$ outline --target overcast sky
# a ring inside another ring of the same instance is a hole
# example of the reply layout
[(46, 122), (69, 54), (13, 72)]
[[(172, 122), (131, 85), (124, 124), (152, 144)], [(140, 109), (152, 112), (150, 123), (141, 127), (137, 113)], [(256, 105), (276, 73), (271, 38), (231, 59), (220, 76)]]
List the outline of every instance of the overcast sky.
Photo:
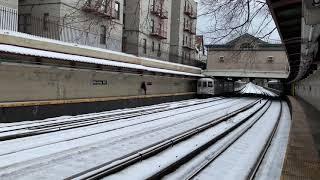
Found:
[[(198, 16), (197, 27), (197, 34), (202, 35), (204, 35), (205, 39), (205, 44), (209, 44), (211, 43), (210, 36), (205, 32), (208, 32), (208, 28), (210, 25), (210, 17), (206, 16), (200, 16), (199, 18)], [(271, 34), (270, 38), (266, 39), (262, 39), (264, 40), (273, 43), (281, 43), (279, 35), (277, 31), (277, 30)], [(257, 18), (252, 24), (252, 29), (248, 33), (254, 32), (257, 27), (254, 26), (260, 24), (258, 23), (261, 19)], [(201, 9), (203, 9), (203, 7), (201, 7), (201, 3), (199, 3), (200, 0), (194, 0), (198, 2), (198, 12), (199, 15), (201, 13)], [(267, 30), (265, 31), (271, 31), (275, 26), (275, 24), (273, 23), (265, 29)], [(220, 42), (223, 43), (225, 42)], [(227, 39), (226, 41), (228, 41)]]

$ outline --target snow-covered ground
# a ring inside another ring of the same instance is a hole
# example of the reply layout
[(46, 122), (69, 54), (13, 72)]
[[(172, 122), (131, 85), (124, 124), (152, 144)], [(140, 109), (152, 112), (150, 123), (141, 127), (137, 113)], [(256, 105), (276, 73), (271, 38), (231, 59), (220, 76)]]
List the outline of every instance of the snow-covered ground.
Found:
[[(186, 141), (180, 143), (147, 160), (129, 168), (114, 176), (107, 177), (126, 179), (139, 179), (147, 177), (154, 172), (162, 168), (218, 135), (231, 128), (239, 123), (243, 123), (245, 118), (254, 112), (258, 113), (250, 118), (253, 119), (265, 108), (264, 104), (271, 105), (266, 114), (271, 111), (278, 112), (278, 103), (270, 103), (263, 99), (260, 103), (257, 98), (214, 98), (199, 100), (191, 100), (161, 104), (157, 105), (104, 112), (71, 117), (69, 116), (50, 119), (42, 121), (16, 123), (14, 124), (0, 124), (0, 131), (26, 131), (36, 125), (51, 125), (52, 123), (67, 122), (86, 119), (98, 119), (119, 117), (119, 114), (123, 115), (127, 114), (126, 118), (106, 122), (82, 127), (4, 141), (0, 142), (0, 151), (0, 179), (62, 179), (97, 166), (110, 162), (111, 163), (133, 153), (139, 152), (147, 147), (149, 147), (186, 131), (207, 123), (247, 106), (255, 102), (259, 102), (249, 109), (240, 113), (233, 117), (216, 125)], [(273, 118), (265, 125), (265, 120), (259, 121), (263, 126), (272, 127)], [(140, 115), (134, 116), (128, 116), (132, 113), (141, 113)], [(246, 124), (254, 120), (244, 122), (242, 126)], [(274, 116), (278, 113), (274, 113), (269, 118)], [(265, 137), (262, 133), (259, 137)], [(265, 164), (269, 164), (273, 162), (267, 162)], [(154, 111), (153, 113), (144, 113)], [(218, 144), (212, 147), (218, 147)]]

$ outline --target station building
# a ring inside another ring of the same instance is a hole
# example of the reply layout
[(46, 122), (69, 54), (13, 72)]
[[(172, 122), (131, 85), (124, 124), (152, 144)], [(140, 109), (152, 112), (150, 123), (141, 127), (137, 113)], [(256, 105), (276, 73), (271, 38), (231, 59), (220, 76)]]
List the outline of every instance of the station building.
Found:
[(232, 77), (263, 78), (275, 78), (284, 79), (288, 77), (289, 73), (289, 66), (288, 61), (284, 47), (282, 44), (274, 44), (263, 41), (249, 34), (245, 34), (225, 44), (215, 44), (207, 45), (208, 51), (207, 69), (205, 71), (206, 75), (215, 77), (220, 76)]

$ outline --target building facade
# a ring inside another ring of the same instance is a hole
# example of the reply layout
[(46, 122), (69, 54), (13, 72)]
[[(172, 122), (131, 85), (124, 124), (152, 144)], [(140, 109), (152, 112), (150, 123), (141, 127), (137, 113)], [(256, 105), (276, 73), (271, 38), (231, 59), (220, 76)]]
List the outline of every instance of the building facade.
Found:
[(196, 35), (195, 42), (195, 47), (196, 53), (195, 51), (196, 55), (195, 60), (201, 61), (201, 62), (205, 63), (207, 62), (207, 58), (206, 51), (204, 43), (204, 39), (203, 35)]
[(123, 48), (123, 52), (133, 54), (139, 56), (153, 58), (168, 61), (169, 57), (170, 30), (171, 18), (171, 0), (126, 0), (124, 6), (125, 10), (124, 19), (124, 27)]
[(172, 5), (172, 10), (173, 8), (171, 19), (172, 22), (170, 44), (170, 60), (175, 61), (181, 63), (188, 62), (192, 61), (196, 59), (195, 39), (197, 20), (197, 3), (193, 0), (175, 0), (171, 1)]
[(122, 46), (123, 12), (123, 0), (25, 0), (19, 2), (19, 31), (31, 34), (73, 43), (91, 46), (118, 51), (121, 51)]
[(16, 31), (18, 27), (18, 0), (0, 0), (0, 16), (1, 20), (0, 25), (0, 29), (2, 29)]
[(282, 44), (271, 44), (263, 41), (249, 34), (245, 34), (225, 44), (215, 44), (207, 46), (208, 50), (208, 54), (207, 67), (205, 74), (211, 76), (247, 77), (272, 78), (287, 78), (289, 74), (289, 66), (288, 61), (285, 50)]

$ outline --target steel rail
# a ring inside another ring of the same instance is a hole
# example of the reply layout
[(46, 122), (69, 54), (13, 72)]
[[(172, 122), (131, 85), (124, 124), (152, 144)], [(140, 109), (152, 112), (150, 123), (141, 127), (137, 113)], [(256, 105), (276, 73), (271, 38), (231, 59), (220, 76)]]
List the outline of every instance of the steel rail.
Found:
[(187, 175), (186, 179), (192, 179), (220, 155), (226, 150), (241, 137), (263, 116), (272, 104), (270, 102), (269, 105), (266, 109), (262, 109), (267, 105), (268, 101), (266, 103), (254, 112), (232, 127), (218, 136), (212, 139), (202, 146), (199, 147), (187, 155), (181, 158), (174, 163), (168, 166), (157, 173), (146, 179), (151, 180), (153, 180), (160, 179), (166, 175), (173, 172), (174, 171), (182, 165), (189, 161), (210, 147), (216, 142), (224, 138), (233, 131), (238, 128), (259, 112), (262, 111), (262, 113), (252, 122), (244, 128), (241, 132), (236, 134), (233, 138), (216, 151), (214, 155), (210, 157), (207, 161), (202, 164)]
[[(25, 127), (12, 129), (1, 131), (0, 132), (1, 133), (2, 133), (19, 130), (30, 129), (40, 127), (38, 128), (45, 127), (51, 125), (57, 125), (65, 123), (71, 123), (76, 121), (77, 122), (84, 120), (89, 120), (93, 118), (98, 119), (104, 118), (117, 115), (125, 115), (129, 113), (137, 113), (151, 110), (155, 110), (163, 108), (169, 108), (170, 106), (170, 104), (165, 104), (163, 105), (149, 108), (141, 109), (141, 108), (129, 110), (124, 112), (120, 111), (121, 112), (115, 112), (110, 114), (104, 115), (105, 114), (95, 116), (91, 118), (87, 118), (86, 115), (82, 115), (75, 117), (74, 116), (74, 120), (59, 122), (54, 122), (50, 124), (48, 124), (38, 125)], [(43, 120), (45, 121), (37, 122), (32, 122), (16, 125), (19, 126), (29, 125), (49, 122), (56, 121), (60, 121), (58, 120)], [(224, 98), (216, 98), (209, 101), (200, 101), (193, 104), (191, 105), (197, 105), (215, 101), (223, 99)], [(180, 103), (175, 103), (179, 105), (180, 104), (185, 106), (183, 106), (181, 107), (189, 106), (184, 104), (188, 102), (182, 102)], [(8, 126), (0, 127), (0, 129), (8, 127), (14, 127), (14, 125), (12, 126)], [(70, 119), (72, 118), (68, 118), (66, 119)]]
[(252, 180), (255, 179), (256, 175), (267, 152), (275, 135), (279, 125), (280, 119), (281, 121), (282, 114), (282, 110), (283, 106), (281, 100), (280, 101), (280, 111), (276, 122), (271, 133), (269, 135), (268, 139), (264, 145), (264, 146), (260, 153), (259, 152), (259, 156), (253, 167), (252, 166), (249, 174), (248, 174), (247, 178), (248, 180)]
[[(153, 112), (149, 113), (146, 110), (146, 113), (140, 113), (137, 115), (131, 115), (126, 114), (125, 117), (121, 116), (112, 117), (114, 116), (112, 116), (108, 118), (103, 118), (88, 120), (83, 121), (79, 122), (75, 122), (70, 124), (63, 124), (59, 126), (54, 126), (41, 129), (37, 129), (33, 131), (32, 130), (28, 132), (24, 132), (16, 134), (1, 136), (1, 133), (0, 136), (0, 141), (3, 141), (27, 137), (43, 134), (49, 133), (78, 128), (105, 123), (121, 120), (138, 117), (140, 116), (153, 114), (166, 111), (170, 111), (171, 110), (194, 106), (194, 104), (190, 105), (186, 105), (178, 107), (174, 107), (167, 109), (161, 109), (158, 111)], [(213, 105), (212, 105), (192, 110), (193, 111), (201, 109), (209, 108), (216, 105), (223, 104), (221, 103)], [(212, 102), (222, 100), (224, 99), (218, 99), (209, 102), (196, 104), (196, 105), (209, 103)], [(21, 128), (23, 129), (18, 129), (21, 130), (27, 130), (29, 129)], [(232, 100), (222, 103), (227, 103), (227, 102), (234, 101)], [(182, 113), (178, 113), (174, 115), (178, 115)], [(14, 130), (17, 131), (19, 130)], [(5, 132), (0, 132), (3, 133)]]
[[(118, 127), (116, 128), (94, 133), (81, 136), (72, 138), (66, 139), (51, 143), (44, 144), (36, 146), (29, 148), (22, 149), (18, 151), (9, 152), (9, 153), (0, 154), (0, 156), (8, 155), (11, 154), (26, 150), (28, 150), (41, 147), (48, 145), (56, 144), (59, 143), (73, 140), (80, 139), (86, 137), (92, 136), (109, 132), (122, 129), (125, 128), (134, 126), (150, 122), (169, 117), (173, 117), (171, 116), (173, 115), (168, 115), (170, 116), (161, 117), (150, 120), (145, 121), (129, 125)], [(200, 115), (198, 116), (192, 117), (192, 118), (186, 121), (181, 122), (178, 124), (184, 123), (190, 121), (191, 121), (200, 117), (204, 115)], [(188, 112), (190, 112), (195, 111), (201, 109), (200, 107), (199, 109), (196, 109)], [(178, 113), (174, 115), (173, 116), (177, 115), (178, 114), (182, 114), (186, 112), (181, 112), (183, 113)], [(161, 128), (162, 129), (169, 127), (171, 126), (166, 126)], [(221, 102), (220, 104), (222, 104)]]
[[(193, 179), (203, 170), (210, 164), (221, 154), (237, 140), (247, 132), (259, 119), (260, 118), (264, 115), (267, 110), (262, 114), (262, 115), (243, 132), (225, 145), (222, 149), (218, 150), (216, 154), (209, 159), (203, 164), (194, 171), (193, 171), (184, 179), (188, 180)], [(273, 128), (272, 132), (269, 137), (267, 142), (260, 154), (258, 159), (248, 175), (247, 178), (251, 180), (254, 179), (256, 173), (262, 161), (267, 149), (271, 143), (273, 136), (275, 133), (278, 126), (282, 110), (282, 104), (280, 103), (281, 104), (280, 111), (280, 115), (277, 119), (277, 121), (274, 128)]]
[(260, 99), (247, 105), (239, 109), (221, 117), (217, 118), (205, 123), (170, 137), (166, 139), (148, 146), (139, 150), (105, 163), (74, 175), (66, 178), (67, 180), (76, 179), (98, 179), (119, 171), (137, 162), (152, 156), (176, 144), (185, 140), (218, 124), (222, 122), (227, 120), (232, 117), (251, 108), (258, 103), (259, 103)]
[[(185, 179), (188, 180), (195, 178), (200, 172), (201, 172), (216, 159), (224, 152), (241, 137), (251, 128), (256, 124), (261, 117), (265, 114), (270, 107), (272, 103), (273, 102), (270, 102), (268, 107), (264, 110), (262, 110), (263, 112), (252, 122), (248, 125), (240, 132), (235, 135), (231, 140), (226, 143), (220, 148), (209, 158), (204, 162), (196, 169), (195, 169), (187, 175)], [(262, 109), (261, 107), (260, 111)]]

